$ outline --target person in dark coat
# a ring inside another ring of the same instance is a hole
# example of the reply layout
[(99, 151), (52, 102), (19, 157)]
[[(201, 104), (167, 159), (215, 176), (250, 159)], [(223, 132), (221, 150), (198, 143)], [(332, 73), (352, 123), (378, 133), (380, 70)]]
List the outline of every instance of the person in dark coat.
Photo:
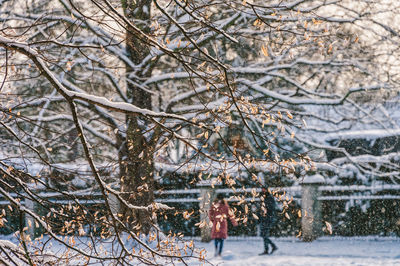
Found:
[[(267, 189), (263, 188), (263, 192), (260, 211), (259, 213), (260, 231), (262, 238), (263, 236), (264, 248), (264, 252), (259, 255), (271, 254), (277, 250), (277, 246), (269, 239), (271, 227), (272, 228), (275, 226), (277, 218), (276, 215), (277, 208), (276, 203), (274, 197)], [(269, 246), (271, 246), (271, 251), (269, 250)]]
[(226, 239), (228, 235), (228, 224), (227, 219), (229, 218), (233, 226), (237, 226), (237, 222), (232, 211), (229, 207), (222, 194), (218, 194), (216, 200), (212, 204), (211, 208), (209, 212), (209, 218), (213, 224), (211, 236), (215, 243), (215, 256), (221, 256), (223, 245), (224, 239)]

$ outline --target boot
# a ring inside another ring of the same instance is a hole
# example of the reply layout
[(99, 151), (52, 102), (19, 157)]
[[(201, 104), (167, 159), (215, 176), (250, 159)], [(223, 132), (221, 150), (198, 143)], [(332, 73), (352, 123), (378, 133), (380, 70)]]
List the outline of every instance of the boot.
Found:
[(265, 249), (264, 252), (263, 252), (259, 254), (260, 256), (263, 255), (268, 255), (269, 253), (268, 249)]
[(268, 254), (272, 254), (278, 249), (276, 245), (272, 245), (272, 249), (270, 253)]

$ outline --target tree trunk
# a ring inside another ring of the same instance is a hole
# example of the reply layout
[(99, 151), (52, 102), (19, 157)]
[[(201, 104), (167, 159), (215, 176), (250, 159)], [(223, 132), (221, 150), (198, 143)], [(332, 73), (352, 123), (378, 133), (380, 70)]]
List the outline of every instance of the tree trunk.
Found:
[[(145, 136), (144, 134), (147, 130), (150, 123), (137, 116), (127, 115), (126, 120), (127, 131), (126, 136), (123, 141), (119, 141), (121, 145), (119, 156), (121, 191), (125, 200), (136, 206), (150, 206), (154, 201), (154, 196), (153, 192), (154, 186), (153, 176), (154, 172), (154, 167), (153, 156), (155, 143), (149, 134)], [(123, 0), (123, 5), (126, 17), (136, 26), (140, 27), (145, 33), (150, 33), (150, 0), (135, 1), (131, 0)], [(154, 221), (151, 211), (143, 210), (130, 210), (124, 206), (120, 209), (124, 219), (130, 229), (136, 232), (141, 232), (147, 234), (151, 228)], [(139, 65), (145, 57), (149, 55), (150, 51), (149, 47), (136, 37), (132, 30), (128, 25), (126, 36), (127, 52), (130, 58), (135, 65)], [(136, 106), (152, 110), (152, 94), (128, 82), (127, 85), (127, 95), (130, 102)], [(126, 65), (127, 79), (132, 72), (135, 77), (129, 77), (138, 84), (151, 75), (151, 68), (142, 66), (137, 69), (133, 69), (128, 65)]]

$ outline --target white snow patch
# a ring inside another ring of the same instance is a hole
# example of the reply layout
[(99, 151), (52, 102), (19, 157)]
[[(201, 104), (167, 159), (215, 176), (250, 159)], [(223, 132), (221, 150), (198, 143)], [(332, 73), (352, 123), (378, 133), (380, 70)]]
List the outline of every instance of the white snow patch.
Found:
[(374, 139), (387, 137), (394, 136), (400, 136), (400, 129), (373, 129), (369, 130), (361, 130), (347, 131), (328, 134), (326, 135), (325, 140), (326, 141), (334, 140), (339, 139), (361, 139), (374, 140)]
[[(324, 237), (310, 243), (301, 241), (295, 238), (271, 238), (279, 248), (273, 255), (258, 256), (263, 250), (263, 243), (261, 239), (241, 240), (233, 240), (229, 239), (225, 241), (222, 257), (218, 258), (214, 258), (214, 242), (204, 243), (197, 241), (195, 243), (198, 248), (203, 247), (207, 250), (207, 258), (212, 263), (218, 265), (249, 265), (253, 266), (260, 265), (283, 265), (287, 266), (296, 265), (324, 265), (328, 266), (339, 265), (400, 265), (400, 252), (398, 248), (400, 242), (400, 238), (384, 238), (374, 237), (368, 238), (346, 237)], [(194, 261), (189, 265), (199, 265), (202, 264)]]

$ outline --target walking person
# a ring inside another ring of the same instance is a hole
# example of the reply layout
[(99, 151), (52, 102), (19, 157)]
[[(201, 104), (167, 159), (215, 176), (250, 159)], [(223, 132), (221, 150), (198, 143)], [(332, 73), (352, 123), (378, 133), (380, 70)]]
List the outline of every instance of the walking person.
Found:
[[(264, 252), (258, 255), (264, 255), (271, 254), (277, 250), (277, 246), (273, 243), (269, 237), (271, 228), (275, 226), (277, 218), (276, 217), (277, 206), (274, 197), (267, 189), (263, 188), (263, 192), (260, 213), (259, 211), (260, 233), (263, 238), (264, 246)], [(270, 251), (269, 246), (272, 246)]]
[(228, 232), (228, 223), (227, 219), (229, 218), (233, 226), (237, 226), (237, 222), (232, 211), (229, 207), (222, 194), (218, 194), (216, 200), (212, 204), (211, 208), (209, 212), (209, 217), (213, 224), (212, 228), (211, 237), (215, 243), (215, 256), (221, 256), (222, 251), (224, 242), (228, 235), (227, 230)]

